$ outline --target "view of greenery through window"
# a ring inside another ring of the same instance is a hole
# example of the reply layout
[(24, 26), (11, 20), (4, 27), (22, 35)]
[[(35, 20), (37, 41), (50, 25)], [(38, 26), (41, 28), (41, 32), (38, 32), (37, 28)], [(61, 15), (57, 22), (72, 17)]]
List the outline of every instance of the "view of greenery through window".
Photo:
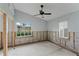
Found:
[(25, 36), (32, 35), (31, 28), (31, 26), (27, 26), (17, 25), (17, 36)]

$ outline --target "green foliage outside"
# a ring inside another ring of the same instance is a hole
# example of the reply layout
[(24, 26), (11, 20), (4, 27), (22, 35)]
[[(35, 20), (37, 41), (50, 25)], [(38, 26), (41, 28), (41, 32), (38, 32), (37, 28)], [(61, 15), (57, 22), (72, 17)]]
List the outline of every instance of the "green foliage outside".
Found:
[(21, 36), (24, 36), (24, 32), (21, 32)]
[(20, 32), (17, 32), (17, 36), (20, 36)]
[(25, 35), (28, 35), (27, 31), (26, 33), (25, 31)]

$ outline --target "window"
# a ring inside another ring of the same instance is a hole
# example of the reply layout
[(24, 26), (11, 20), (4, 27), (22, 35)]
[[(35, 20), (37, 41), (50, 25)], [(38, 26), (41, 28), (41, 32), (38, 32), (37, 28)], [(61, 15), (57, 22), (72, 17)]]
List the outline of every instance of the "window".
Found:
[(68, 33), (67, 35), (68, 31), (68, 25), (67, 21), (63, 21), (65, 22), (60, 22), (59, 25), (59, 37), (62, 38), (68, 38)]
[(32, 25), (27, 24), (23, 24), (17, 23), (17, 36), (25, 36), (23, 37), (28, 36), (32, 35), (31, 26)]

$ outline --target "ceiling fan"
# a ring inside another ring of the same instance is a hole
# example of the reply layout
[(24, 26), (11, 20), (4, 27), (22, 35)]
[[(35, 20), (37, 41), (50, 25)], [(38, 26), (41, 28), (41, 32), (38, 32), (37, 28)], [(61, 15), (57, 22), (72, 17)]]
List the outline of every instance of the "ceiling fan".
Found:
[(44, 15), (51, 15), (53, 13), (47, 13), (43, 11), (43, 9), (44, 5), (40, 5), (41, 9), (40, 11), (39, 9), (39, 14), (33, 15), (36, 16), (41, 15), (42, 17), (43, 19), (44, 17)]

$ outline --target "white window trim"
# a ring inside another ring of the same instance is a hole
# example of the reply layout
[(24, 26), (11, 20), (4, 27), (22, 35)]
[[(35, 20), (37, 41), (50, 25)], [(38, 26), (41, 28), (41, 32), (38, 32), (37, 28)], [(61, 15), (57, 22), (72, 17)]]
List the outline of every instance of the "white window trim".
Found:
[[(65, 39), (68, 39), (69, 38), (64, 36), (65, 34), (64, 34), (64, 29), (62, 29), (63, 32), (63, 36), (61, 36), (60, 31), (61, 31), (61, 29), (60, 29), (60, 25), (59, 25), (59, 38), (65, 38)], [(68, 22), (66, 21), (67, 22), (67, 29), (68, 29)], [(65, 21), (64, 21), (65, 22)], [(63, 23), (63, 22), (62, 23)], [(60, 24), (60, 23), (59, 23)]]

